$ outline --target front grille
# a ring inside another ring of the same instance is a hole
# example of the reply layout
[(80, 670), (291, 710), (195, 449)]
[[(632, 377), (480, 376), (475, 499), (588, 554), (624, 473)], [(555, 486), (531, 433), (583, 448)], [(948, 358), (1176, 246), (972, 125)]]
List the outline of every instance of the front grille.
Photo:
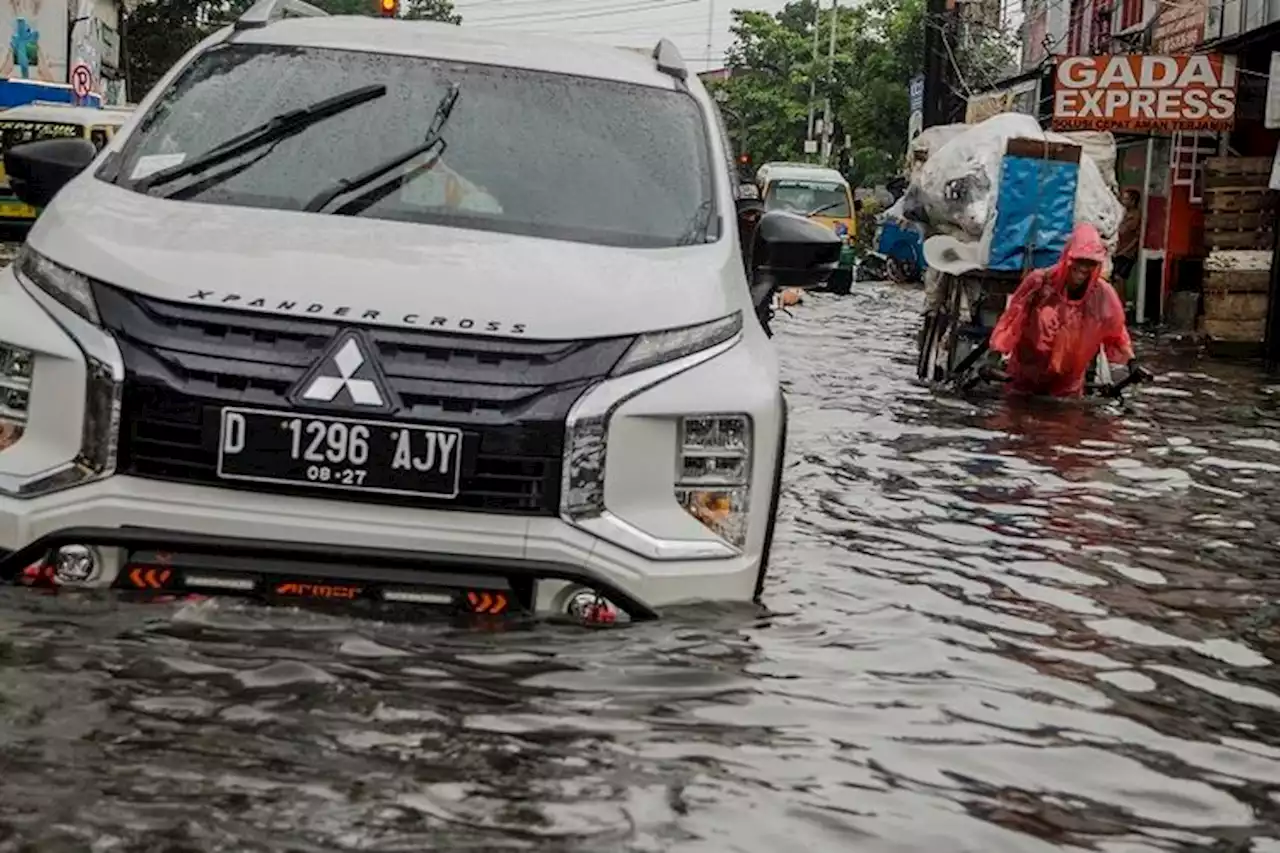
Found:
[[(389, 384), (400, 397), (403, 409), (388, 419), (461, 428), (463, 435), (461, 493), (451, 501), (344, 492), (342, 499), (448, 509), (527, 514), (555, 514), (558, 510), (564, 425), (570, 407), (589, 385), (606, 375), (630, 345), (630, 337), (550, 342), (365, 327)], [(332, 498), (303, 487), (235, 483), (217, 477), (220, 412), (227, 405), (295, 410), (285, 397), (346, 325), (330, 321), (290, 318), (161, 301), (98, 284), (95, 291), (103, 323), (118, 339), (126, 369), (118, 471), (137, 477)]]

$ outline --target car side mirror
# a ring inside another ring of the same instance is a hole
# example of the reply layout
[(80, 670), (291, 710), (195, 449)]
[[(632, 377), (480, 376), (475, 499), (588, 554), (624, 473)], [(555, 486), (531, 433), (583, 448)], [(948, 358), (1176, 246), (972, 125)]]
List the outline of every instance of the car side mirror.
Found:
[(798, 214), (778, 210), (764, 213), (754, 231), (751, 259), (753, 278), (769, 280), (775, 287), (793, 287), (814, 288), (826, 283), (838, 265), (844, 241), (832, 230)]
[(38, 209), (47, 207), (59, 190), (85, 169), (97, 157), (98, 151), (92, 142), (78, 138), (59, 138), (31, 142), (15, 145), (4, 153), (4, 166), (12, 191), (21, 201)]

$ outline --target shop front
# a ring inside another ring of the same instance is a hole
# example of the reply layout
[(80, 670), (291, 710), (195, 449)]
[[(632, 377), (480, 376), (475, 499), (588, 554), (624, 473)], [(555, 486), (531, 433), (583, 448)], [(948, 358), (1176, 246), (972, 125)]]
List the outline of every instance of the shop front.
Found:
[(1210, 152), (1201, 150), (1200, 140), (1231, 128), (1235, 122), (1236, 74), (1234, 58), (1217, 55), (1186, 55), (1125, 54), (1102, 56), (1076, 56), (1059, 59), (1054, 80), (1052, 127), (1057, 130), (1109, 130), (1117, 139), (1117, 179), (1122, 197), (1128, 189), (1136, 192), (1142, 219), (1140, 246), (1135, 265), (1123, 285), (1134, 321), (1153, 324), (1163, 320), (1171, 292), (1199, 281), (1193, 267), (1204, 248), (1196, 242), (1202, 225), (1197, 184), (1200, 160)]
[(1117, 157), (1117, 185), (1122, 198), (1129, 190), (1138, 193), (1141, 216), (1140, 254), (1132, 272), (1123, 282), (1122, 293), (1131, 322), (1140, 323), (1157, 322), (1162, 318), (1165, 246), (1165, 240), (1169, 209), (1169, 165), (1171, 139), (1168, 135), (1121, 133), (1116, 135)]

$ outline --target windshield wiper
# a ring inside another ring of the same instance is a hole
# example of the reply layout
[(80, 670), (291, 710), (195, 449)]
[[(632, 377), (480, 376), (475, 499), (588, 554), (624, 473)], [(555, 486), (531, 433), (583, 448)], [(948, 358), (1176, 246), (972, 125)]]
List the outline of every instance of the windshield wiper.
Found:
[(708, 198), (699, 204), (688, 221), (685, 229), (677, 240), (676, 245), (680, 247), (689, 246), (709, 241), (714, 204), (712, 199)]
[(377, 199), (398, 185), (406, 173), (404, 167), (422, 155), (433, 153), (431, 168), (439, 160), (447, 146), (442, 134), (458, 99), (460, 90), (458, 84), (450, 84), (447, 91), (438, 103), (423, 142), (355, 176), (338, 180), (312, 197), (302, 209), (307, 212), (322, 212), (336, 200), (357, 189), (365, 188), (363, 192), (347, 200), (340, 206), (339, 210), (365, 199)]
[(229, 139), (191, 160), (154, 173), (135, 182), (132, 188), (143, 193), (188, 175), (195, 174), (259, 148), (282, 140), (298, 133), (316, 123), (367, 102), (383, 97), (388, 89), (382, 83), (359, 88), (271, 118), (267, 122)]
[(845, 204), (845, 201), (836, 201), (820, 206), (813, 210), (810, 211), (805, 215), (810, 217), (828, 211)]

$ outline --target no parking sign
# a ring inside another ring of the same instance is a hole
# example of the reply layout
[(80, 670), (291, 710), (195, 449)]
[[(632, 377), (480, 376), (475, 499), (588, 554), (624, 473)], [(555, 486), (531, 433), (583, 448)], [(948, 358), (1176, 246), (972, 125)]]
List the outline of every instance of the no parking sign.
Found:
[(71, 69), (69, 76), (73, 91), (78, 103), (86, 100), (93, 91), (94, 74), (91, 68), (86, 62), (77, 62)]

